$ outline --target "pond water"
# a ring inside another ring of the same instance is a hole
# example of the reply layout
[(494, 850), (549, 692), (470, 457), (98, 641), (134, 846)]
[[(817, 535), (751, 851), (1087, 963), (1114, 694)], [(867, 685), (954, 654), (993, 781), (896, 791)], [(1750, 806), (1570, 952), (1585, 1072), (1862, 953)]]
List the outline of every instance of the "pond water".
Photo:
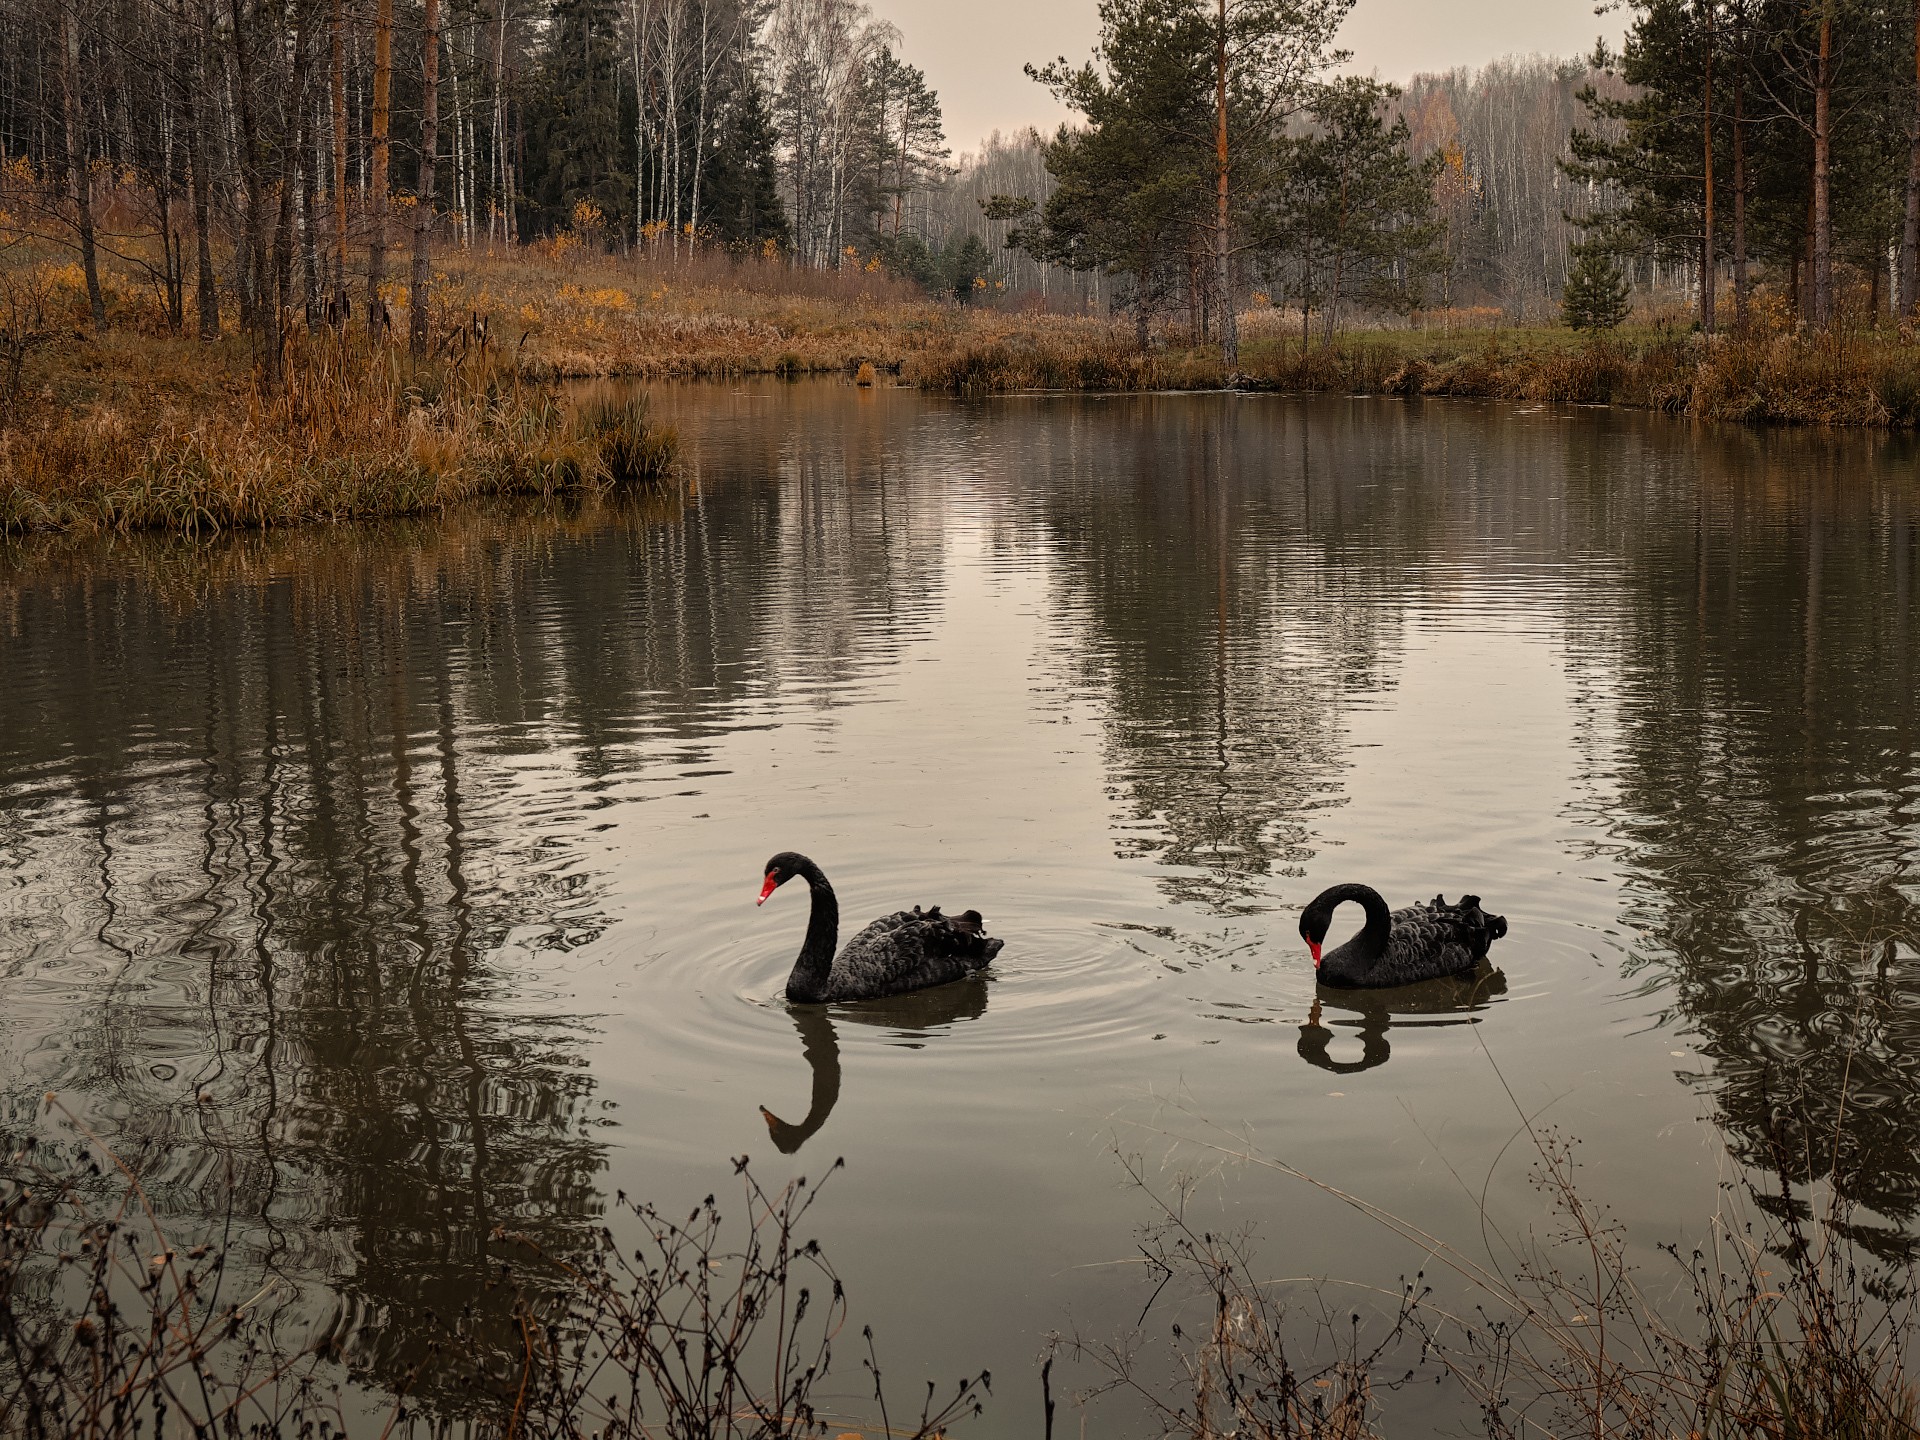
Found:
[[(751, 382), (656, 391), (688, 447), (683, 487), (627, 505), (476, 509), (433, 521), (223, 539), (42, 544), (0, 553), (0, 1095), (9, 1135), (90, 1128), (142, 1166), (173, 1235), (220, 1232), (336, 1335), (364, 1383), (400, 1385), (501, 1258), (503, 1226), (565, 1253), (624, 1191), (678, 1210), (731, 1185), (734, 1155), (767, 1182), (836, 1172), (811, 1219), (901, 1391), (987, 1366), (997, 1380), (979, 1435), (1039, 1433), (1038, 1355), (1051, 1331), (1123, 1335), (1151, 1290), (1135, 1237), (1154, 1211), (1119, 1156), (1163, 1188), (1188, 1171), (1209, 1224), (1254, 1225), (1265, 1274), (1393, 1290), (1423, 1256), (1326, 1194), (1233, 1154), (1248, 1146), (1471, 1247), (1486, 1213), (1517, 1230), (1542, 1220), (1516, 1118), (1524, 1108), (1579, 1138), (1584, 1180), (1643, 1251), (1699, 1236), (1723, 1180), (1783, 1126), (1803, 1173), (1856, 1201), (1861, 1242), (1889, 1251), (1920, 1221), (1920, 735), (1915, 713), (1920, 497), (1912, 446), (1875, 438), (1703, 428), (1651, 415), (1458, 403), (1204, 395), (950, 400), (822, 383)], [(801, 887), (753, 905), (767, 855), (791, 847), (823, 865), (851, 922), (916, 902), (978, 907), (1007, 946), (987, 979), (876, 1006), (794, 1011), (779, 996), (806, 920)], [(1472, 890), (1511, 924), (1478, 983), (1367, 997), (1317, 991), (1295, 919), (1323, 886), (1363, 879), (1395, 902)], [(859, 1408), (854, 1344), (829, 1387)], [(1854, 1119), (1845, 1146), (1818, 1144), (1845, 1096)], [(421, 1403), (457, 1412), (462, 1396), (426, 1375)]]

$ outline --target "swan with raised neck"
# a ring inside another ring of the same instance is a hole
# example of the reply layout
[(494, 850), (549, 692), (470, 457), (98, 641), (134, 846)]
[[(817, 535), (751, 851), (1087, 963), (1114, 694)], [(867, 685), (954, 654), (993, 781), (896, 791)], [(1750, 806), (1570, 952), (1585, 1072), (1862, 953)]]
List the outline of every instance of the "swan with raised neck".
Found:
[(779, 852), (767, 862), (757, 903), (763, 903), (781, 885), (796, 877), (805, 879), (812, 897), (808, 929), (786, 985), (786, 999), (800, 1005), (878, 998), (950, 983), (990, 964), (1005, 942), (985, 935), (983, 918), (974, 909), (949, 917), (939, 909), (900, 911), (871, 922), (836, 953), (839, 913), (837, 898), (823, 871), (809, 858), (796, 852)]

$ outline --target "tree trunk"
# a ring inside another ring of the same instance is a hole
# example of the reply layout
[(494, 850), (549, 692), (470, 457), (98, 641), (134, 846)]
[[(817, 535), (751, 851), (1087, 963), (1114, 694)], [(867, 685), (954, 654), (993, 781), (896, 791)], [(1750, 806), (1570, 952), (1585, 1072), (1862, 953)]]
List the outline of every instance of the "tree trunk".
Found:
[(440, 30), (440, 0), (424, 0), (423, 13), (424, 22), (421, 145), (409, 308), (409, 350), (416, 362), (425, 356), (428, 341), (431, 273), (430, 241), (433, 227), (436, 189), (436, 158), (438, 143), (438, 85)]
[(345, 328), (350, 306), (346, 281), (346, 250), (348, 213), (347, 190), (347, 144), (348, 122), (346, 92), (345, 25), (343, 0), (332, 0), (330, 26), (331, 74), (333, 224), (333, 283), (331, 295), (331, 320), (336, 329)]
[(1744, 93), (1745, 52), (1742, 44), (1736, 69), (1731, 130), (1733, 178), (1733, 234), (1732, 239), (1735, 321), (1736, 331), (1744, 336), (1748, 328), (1750, 292), (1746, 235), (1747, 178), (1745, 164)]
[(253, 61), (242, 0), (229, 0), (235, 68), (234, 81), (237, 114), (242, 144), (242, 172), (247, 195), (246, 235), (242, 247), (242, 321), (254, 338), (257, 358), (271, 378), (277, 375), (279, 350), (265, 201), (266, 175), (254, 103)]
[(1304, 360), (1310, 348), (1310, 308), (1312, 249), (1312, 236), (1310, 231), (1303, 237), (1301, 278), (1302, 344), (1301, 356)]
[(297, 11), (291, 81), (291, 115), (287, 123), (293, 144), (279, 146), (278, 212), (275, 242), (274, 295), (275, 311), (273, 325), (275, 343), (279, 344), (290, 307), (294, 264), (295, 199), (301, 184), (301, 171), (309, 166), (307, 156), (313, 112), (308, 93), (309, 63), (311, 49), (310, 8), (302, 5)]
[(1818, 61), (1815, 95), (1813, 180), (1812, 193), (1813, 224), (1812, 287), (1812, 319), (1822, 329), (1831, 325), (1833, 317), (1832, 258), (1832, 222), (1830, 198), (1831, 148), (1832, 36), (1833, 26), (1831, 0), (1827, 1), (1820, 20)]
[(79, 39), (72, 3), (62, 3), (59, 7), (61, 30), (61, 78), (66, 161), (77, 215), (77, 227), (93, 329), (103, 334), (107, 327), (103, 292), (99, 282), (92, 204), (91, 172), (81, 120), (81, 107), (78, 91)]
[(212, 27), (211, 10), (202, 9), (202, 33), (196, 38), (193, 93), (190, 98), (189, 133), (189, 161), (197, 252), (197, 284), (196, 307), (200, 338), (204, 341), (218, 340), (221, 332), (217, 283), (211, 251), (211, 163), (208, 151), (213, 142), (207, 59)]
[(1897, 311), (1900, 322), (1905, 325), (1911, 321), (1916, 303), (1920, 303), (1920, 0), (1915, 0), (1913, 9), (1915, 85), (1913, 114), (1910, 123), (1909, 165), (1905, 183), (1904, 218), (1898, 265)]
[(1330, 351), (1333, 345), (1338, 308), (1341, 299), (1344, 276), (1344, 257), (1348, 245), (1349, 197), (1348, 181), (1343, 164), (1341, 183), (1341, 194), (1329, 297), (1324, 309), (1323, 324), (1323, 348)]
[(1703, 228), (1700, 288), (1700, 321), (1703, 334), (1711, 337), (1715, 332), (1716, 266), (1713, 85), (1715, 36), (1714, 11), (1717, 0), (1707, 0), (1705, 9), (1706, 23), (1706, 52), (1703, 76)]
[(304, 129), (307, 139), (301, 150), (300, 181), (301, 304), (309, 328), (320, 322), (326, 287), (324, 267), (319, 246), (320, 178), (326, 167), (319, 115), (315, 107), (307, 105)]
[(695, 145), (690, 204), (690, 232), (697, 240), (701, 221), (701, 189), (703, 181), (703, 162), (707, 147), (706, 138), (709, 93), (712, 87), (711, 63), (709, 59), (711, 6), (708, 0), (702, 0), (699, 74), (700, 86), (695, 129)]
[(1229, 223), (1230, 195), (1228, 108), (1227, 0), (1218, 0), (1215, 65), (1215, 124), (1216, 176), (1215, 259), (1220, 316), (1219, 328), (1222, 363), (1229, 375), (1238, 368), (1238, 334), (1231, 279), (1231, 256)]
[(386, 331), (386, 316), (379, 292), (385, 277), (388, 234), (393, 0), (378, 0), (376, 11), (372, 115), (371, 120), (373, 163), (371, 206), (373, 211), (368, 260), (369, 267), (367, 301), (369, 335), (377, 342)]
[[(496, 153), (495, 193), (494, 202), (500, 213), (500, 229), (503, 245), (510, 246), (512, 242), (511, 216), (513, 201), (512, 171), (506, 121), (507, 117), (504, 95), (504, 72), (507, 0), (495, 0), (496, 11), (493, 50), (493, 104), (494, 146)], [(639, 180), (645, 167), (636, 165), (636, 202), (638, 202)], [(637, 127), (644, 129), (644, 95), (640, 95), (642, 110)], [(489, 239), (491, 245), (493, 228), (490, 216)], [(636, 203), (637, 214), (641, 207)]]

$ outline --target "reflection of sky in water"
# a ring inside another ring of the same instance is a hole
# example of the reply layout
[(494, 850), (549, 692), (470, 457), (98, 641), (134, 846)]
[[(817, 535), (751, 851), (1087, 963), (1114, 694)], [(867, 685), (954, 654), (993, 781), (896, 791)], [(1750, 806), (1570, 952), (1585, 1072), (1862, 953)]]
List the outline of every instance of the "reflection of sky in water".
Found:
[[(1138, 1212), (1107, 1147), (1209, 1165), (1171, 1140), (1201, 1114), (1438, 1231), (1471, 1224), (1476, 1201), (1449, 1177), (1492, 1167), (1515, 1122), (1501, 1079), (1581, 1137), (1642, 1244), (1676, 1238), (1709, 1208), (1717, 1170), (1695, 1089), (1746, 1153), (1774, 1108), (1816, 1128), (1837, 1095), (1841, 1038), (1859, 1016), (1862, 1129), (1840, 1179), (1896, 1223), (1915, 1196), (1913, 496), (1881, 441), (1701, 431), (1647, 417), (1263, 397), (1013, 398), (975, 406), (829, 385), (664, 391), (694, 455), (686, 496), (570, 515), (466, 511), (442, 523), (248, 537), (200, 550), (158, 542), (53, 548), (0, 581), (9, 686), (0, 696), (0, 1097), (17, 1132), (49, 1088), (151, 1165), (166, 1214), (189, 1228), (236, 1182), (248, 1261), (295, 1282), (374, 1377), (397, 1377), (500, 1253), (491, 1231), (508, 1224), (564, 1252), (617, 1188), (672, 1203), (706, 1194), (732, 1154), (803, 1174), (849, 1158), (821, 1234), (901, 1374), (986, 1366), (1015, 1377), (1056, 1325), (1124, 1327), (1140, 1302), (1124, 1265)], [(751, 905), (763, 856), (795, 847), (834, 878), (849, 927), (907, 902), (978, 906), (1009, 945), (993, 975), (957, 996), (796, 1016), (776, 999), (804, 923), (801, 906)], [(1513, 923), (1495, 974), (1469, 993), (1317, 997), (1293, 915), (1324, 884), (1364, 878), (1394, 902), (1473, 889)], [(1418, 1264), (1352, 1218), (1237, 1169), (1206, 1194), (1267, 1229), (1274, 1266), (1384, 1283)], [(1522, 1172), (1496, 1166), (1489, 1202), (1533, 1214)]]

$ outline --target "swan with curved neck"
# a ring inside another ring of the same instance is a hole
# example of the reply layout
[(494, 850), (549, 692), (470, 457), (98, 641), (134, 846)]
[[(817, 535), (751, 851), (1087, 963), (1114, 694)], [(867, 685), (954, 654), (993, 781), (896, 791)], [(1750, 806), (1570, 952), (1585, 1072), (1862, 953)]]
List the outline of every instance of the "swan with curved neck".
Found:
[(805, 879), (811, 893), (811, 911), (805, 938), (785, 988), (788, 1000), (801, 1005), (880, 998), (948, 983), (988, 966), (1005, 942), (986, 936), (980, 912), (969, 910), (957, 916), (944, 916), (938, 907), (897, 912), (871, 922), (835, 954), (839, 916), (837, 899), (823, 872), (811, 859), (795, 852), (781, 852), (767, 862), (758, 903), (763, 903), (779, 886), (796, 877)]
[[(1505, 918), (1482, 911), (1478, 896), (1464, 895), (1457, 904), (1448, 905), (1442, 896), (1392, 912), (1376, 890), (1360, 883), (1331, 886), (1310, 902), (1301, 915), (1299, 930), (1313, 957), (1319, 983), (1343, 988), (1377, 988), (1402, 985), (1473, 971), (1487, 955), (1490, 945), (1508, 931)], [(1347, 902), (1360, 903), (1367, 919), (1361, 932), (1324, 955), (1321, 950), (1335, 910)]]

